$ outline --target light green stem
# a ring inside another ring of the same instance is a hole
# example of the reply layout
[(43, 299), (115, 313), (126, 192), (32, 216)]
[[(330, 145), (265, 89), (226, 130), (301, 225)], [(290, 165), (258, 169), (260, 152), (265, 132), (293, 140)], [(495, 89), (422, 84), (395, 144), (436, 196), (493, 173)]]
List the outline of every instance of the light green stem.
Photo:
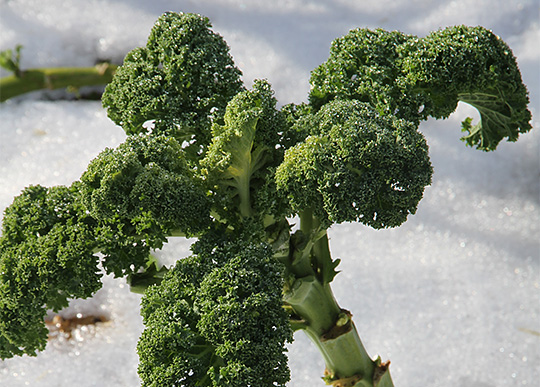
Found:
[(315, 243), (302, 243), (303, 248), (292, 248), (296, 252), (287, 269), (296, 279), (285, 293), (284, 300), (294, 313), (295, 324), (302, 329), (317, 347), (324, 358), (326, 367), (324, 379), (326, 383), (335, 387), (394, 387), (388, 368), (388, 364), (382, 364), (380, 359), (373, 360), (367, 353), (361, 341), (352, 319), (351, 313), (339, 307), (329, 283), (333, 278), (333, 272), (335, 265), (331, 258), (327, 235), (320, 236), (319, 223), (312, 215), (311, 211), (305, 211), (300, 215), (301, 221), (300, 230), (305, 235), (315, 236)]
[(249, 218), (252, 214), (251, 206), (250, 183), (251, 174), (243, 174), (237, 178), (239, 190), (238, 195), (239, 193), (240, 202), (239, 209), (241, 214), (243, 218)]
[(92, 67), (80, 68), (55, 68), (33, 69), (23, 71), (18, 75), (12, 75), (0, 79), (0, 102), (4, 102), (8, 99), (30, 92), (45, 89), (56, 89), (70, 87), (76, 87), (102, 85), (109, 84), (117, 67), (118, 66), (104, 63)]

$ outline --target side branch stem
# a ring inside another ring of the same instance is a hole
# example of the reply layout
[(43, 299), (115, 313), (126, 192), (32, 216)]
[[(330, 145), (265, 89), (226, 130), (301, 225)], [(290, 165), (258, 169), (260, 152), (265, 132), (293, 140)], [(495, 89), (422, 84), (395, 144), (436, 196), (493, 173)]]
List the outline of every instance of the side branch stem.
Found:
[(22, 72), (18, 75), (12, 75), (0, 79), (0, 102), (4, 102), (8, 99), (30, 92), (45, 89), (56, 89), (70, 87), (76, 87), (102, 85), (107, 84), (111, 81), (117, 66), (107, 63), (103, 63), (93, 67), (79, 68), (56, 68), (30, 69)]

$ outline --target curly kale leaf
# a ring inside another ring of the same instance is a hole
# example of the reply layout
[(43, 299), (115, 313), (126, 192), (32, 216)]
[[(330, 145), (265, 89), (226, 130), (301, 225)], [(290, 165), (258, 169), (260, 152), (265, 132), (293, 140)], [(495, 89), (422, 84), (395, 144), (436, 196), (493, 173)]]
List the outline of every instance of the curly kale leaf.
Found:
[(482, 150), (493, 150), (501, 140), (515, 141), (521, 133), (527, 133), (531, 128), (531, 115), (527, 107), (529, 100), (516, 60), (508, 46), (492, 32), (482, 27), (455, 26), (433, 32), (424, 38), (381, 30), (355, 29), (333, 42), (329, 59), (313, 71), (311, 78), (312, 89), (309, 98), (310, 104), (317, 110), (327, 103), (335, 99), (357, 100), (368, 103), (382, 115), (393, 115), (417, 124), (428, 117), (447, 118), (456, 108), (459, 101), (471, 104), (479, 111), (482, 120), (474, 126), (469, 118), (462, 123), (462, 130), (469, 133), (462, 139), (468, 144)]
[(113, 272), (118, 276), (132, 273), (145, 264), (151, 249), (161, 248), (168, 235), (192, 235), (202, 231), (210, 224), (210, 203), (202, 184), (189, 169), (180, 145), (174, 138), (164, 136), (140, 135), (128, 137), (126, 141), (115, 149), (107, 149), (91, 162), (87, 170), (81, 177), (84, 202), (92, 216), (99, 223), (98, 242), (100, 249), (105, 255), (104, 265), (107, 270)]
[(396, 81), (402, 72), (399, 63), (400, 53), (399, 48), (410, 39), (415, 37), (396, 31), (391, 32), (380, 29), (373, 30), (358, 28), (333, 41), (328, 60), (312, 71), (310, 82), (312, 86), (309, 96), (309, 103), (318, 111), (323, 105), (335, 99), (357, 100), (368, 103), (382, 114), (396, 115), (414, 122), (418, 122), (422, 119), (417, 109), (423, 102), (414, 95), (404, 93)]
[(91, 297), (101, 286), (100, 275), (97, 268), (98, 257), (93, 254), (97, 245), (94, 232), (95, 222), (87, 213), (81, 202), (79, 183), (74, 183), (72, 187), (61, 186), (50, 188), (39, 186), (32, 186), (25, 189), (5, 211), (4, 216), (2, 235), (0, 239), (0, 359), (24, 354), (35, 356), (36, 352), (45, 348), (48, 333), (44, 323), (46, 309), (58, 310), (68, 305), (68, 299)]
[(227, 242), (198, 249), (198, 254), (179, 261), (165, 276), (160, 285), (149, 288), (142, 302), (142, 314), (144, 318), (145, 328), (138, 345), (140, 360), (139, 372), (144, 386), (159, 384), (166, 385), (202, 386), (284, 386), (290, 378), (284, 346), (285, 342), (293, 339), (287, 315), (283, 308), (281, 299), (282, 277), (280, 265), (272, 258), (272, 250), (266, 245), (243, 240), (239, 242)]
[(106, 88), (102, 101), (108, 112), (109, 117), (129, 134), (146, 132), (145, 122), (151, 121), (155, 131), (172, 134), (182, 141), (194, 141), (196, 148), (207, 145), (211, 139), (210, 130), (212, 120), (223, 116), (227, 102), (243, 88), (240, 77), (241, 73), (235, 66), (226, 43), (221, 36), (211, 31), (209, 20), (201, 15), (168, 12), (159, 18), (152, 29), (146, 46), (132, 51), (127, 55), (122, 66), (118, 68), (112, 81)]
[(305, 119), (302, 124), (308, 126), (311, 135), (304, 141), (287, 150), (284, 161), (277, 169), (276, 178), (278, 188), (287, 194), (296, 213), (310, 209), (326, 227), (334, 223), (357, 221), (375, 228), (396, 227), (403, 223), (409, 214), (414, 214), (424, 189), (431, 181), (432, 168), (429, 160), (427, 146), (423, 137), (412, 123), (387, 116), (381, 116), (365, 102), (336, 100), (325, 105), (311, 120)]
[(531, 129), (531, 114), (527, 108), (529, 100), (527, 90), (523, 83), (516, 60), (510, 48), (494, 33), (482, 27), (455, 26), (431, 33), (423, 39), (413, 40), (403, 47), (403, 68), (404, 82), (416, 93), (424, 95), (427, 99), (425, 111), (435, 118), (446, 117), (456, 109), (458, 101), (468, 103), (480, 112), (480, 122), (473, 126), (470, 118), (463, 122), (463, 130), (469, 134), (462, 138), (469, 146), (474, 146), (482, 150), (494, 150), (499, 142), (506, 137), (510, 141), (516, 141), (519, 135)]
[(267, 213), (278, 216), (283, 213), (282, 208), (287, 205), (278, 197), (271, 177), (274, 169), (282, 160), (286, 144), (291, 145), (290, 126), (282, 112), (276, 109), (276, 101), (268, 81), (256, 80), (252, 90), (240, 93), (231, 100), (227, 107), (223, 125), (215, 124), (212, 129), (213, 139), (201, 164), (216, 192), (223, 201), (216, 206), (226, 210), (221, 215), (235, 222), (234, 214), (239, 214), (244, 218)]

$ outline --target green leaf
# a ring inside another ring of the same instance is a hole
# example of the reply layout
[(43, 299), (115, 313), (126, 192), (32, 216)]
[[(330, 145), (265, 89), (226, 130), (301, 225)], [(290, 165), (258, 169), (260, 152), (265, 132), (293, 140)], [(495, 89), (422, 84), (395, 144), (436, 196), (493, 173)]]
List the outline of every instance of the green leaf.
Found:
[(532, 125), (529, 124), (530, 114), (528, 110), (521, 110), (513, 109), (503, 98), (494, 91), (493, 94), (479, 93), (458, 96), (460, 100), (471, 105), (477, 109), (480, 114), (480, 122), (474, 125), (472, 123), (472, 118), (468, 117), (462, 123), (462, 132), (469, 133), (460, 139), (470, 146), (476, 146), (477, 149), (487, 151), (495, 150), (499, 142), (507, 136), (507, 141), (514, 142), (518, 139), (519, 133), (528, 131)]
[(21, 73), (20, 66), (20, 52), (22, 48), (22, 45), (17, 45), (15, 48), (15, 53), (13, 53), (13, 50), (9, 49), (0, 52), (0, 66), (5, 69), (13, 73), (18, 77), (19, 77)]
[(149, 261), (144, 271), (135, 273), (128, 275), (127, 280), (130, 286), (130, 290), (135, 293), (143, 294), (148, 287), (152, 285), (161, 283), (164, 276), (169, 270), (164, 266), (159, 267), (159, 264), (157, 260), (154, 256), (150, 256)]

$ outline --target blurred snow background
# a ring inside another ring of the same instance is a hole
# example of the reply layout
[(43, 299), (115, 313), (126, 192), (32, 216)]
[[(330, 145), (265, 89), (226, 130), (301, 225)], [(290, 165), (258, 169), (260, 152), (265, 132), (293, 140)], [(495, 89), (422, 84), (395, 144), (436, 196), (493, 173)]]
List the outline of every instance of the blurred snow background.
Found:
[[(119, 63), (130, 49), (143, 45), (154, 20), (165, 11), (197, 12), (210, 17), (216, 31), (224, 36), (248, 87), (254, 78), (268, 78), (281, 104), (306, 101), (310, 71), (327, 58), (330, 41), (356, 27), (384, 28), (422, 36), (435, 29), (456, 24), (483, 25), (502, 37), (514, 51), (530, 93), (534, 130), (514, 143), (503, 143), (495, 153), (482, 153), (466, 147), (459, 140), (461, 119), (476, 112), (463, 105), (449, 120), (423, 122), (421, 129), (427, 138), (435, 171), (432, 187), (427, 188), (417, 214), (399, 229), (375, 231), (357, 224), (342, 224), (330, 232), (334, 258), (342, 258), (341, 271), (333, 286), (340, 305), (351, 310), (368, 353), (392, 360), (391, 371), (396, 386), (456, 386), (461, 387), (536, 386), (540, 377), (540, 187), (539, 135), (540, 85), (540, 13), (538, 0), (457, 0), (453, 1), (407, 0), (196, 0), (0, 0), (0, 51), (22, 43), (22, 68), (53, 66), (89, 66), (104, 58)], [(124, 132), (109, 121), (99, 102), (47, 101), (47, 93), (37, 93), (0, 105), (0, 207), (2, 211), (25, 186), (68, 184), (80, 177), (88, 162), (106, 146), (114, 147), (125, 139)], [(104, 314), (111, 322), (77, 331), (71, 341), (55, 340), (35, 358), (25, 357), (0, 361), (0, 386), (138, 386), (136, 344), (142, 325), (139, 313), (140, 296), (130, 293), (124, 281), (105, 278), (105, 287), (91, 300), (76, 300), (62, 315)], [(315, 349), (300, 332), (289, 351), (293, 387), (322, 386), (323, 362)], [(190, 243), (181, 239), (162, 253), (169, 258), (188, 255)]]

